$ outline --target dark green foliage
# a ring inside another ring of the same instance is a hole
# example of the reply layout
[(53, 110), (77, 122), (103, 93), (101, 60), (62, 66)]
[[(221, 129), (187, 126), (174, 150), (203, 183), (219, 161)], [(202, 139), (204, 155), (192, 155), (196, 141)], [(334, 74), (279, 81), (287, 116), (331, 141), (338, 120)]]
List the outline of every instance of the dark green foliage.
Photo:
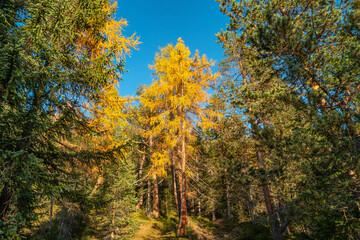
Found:
[[(2, 180), (1, 186), (2, 192), (2, 200), (7, 198), (11, 199), (12, 203), (8, 202), (4, 205), (3, 211), (7, 211), (12, 218), (7, 221), (0, 221), (0, 226), (3, 231), (0, 235), (8, 238), (20, 236), (19, 230), (25, 227), (31, 227), (29, 221), (36, 219), (36, 215), (33, 211), (38, 207), (38, 203), (42, 196), (49, 193), (51, 182), (46, 181), (51, 178), (51, 174), (47, 173), (40, 167), (42, 164), (42, 159), (36, 158), (34, 154), (29, 154), (24, 151), (14, 152), (0, 150), (0, 164)], [(39, 185), (34, 184), (34, 182), (42, 184), (43, 188), (40, 188)], [(10, 165), (9, 160), (14, 162)]]
[[(90, 130), (87, 126), (88, 114), (83, 103), (96, 100), (101, 89), (109, 84), (111, 79), (118, 77), (121, 66), (113, 61), (118, 52), (108, 51), (99, 58), (91, 57), (93, 49), (92, 43), (84, 43), (79, 40), (82, 33), (87, 32), (87, 36), (96, 38), (98, 42), (107, 40), (99, 30), (110, 17), (104, 10), (107, 1), (79, 1), (75, 0), (59, 1), (31, 1), (5, 0), (0, 2), (0, 150), (0, 223), (1, 227), (0, 238), (17, 238), (31, 232), (23, 229), (34, 229), (34, 221), (40, 216), (35, 211), (39, 206), (41, 199), (55, 198), (62, 204), (68, 190), (81, 192), (81, 184), (69, 184), (77, 181), (79, 176), (74, 174), (79, 166), (91, 166), (100, 159), (109, 157), (73, 148), (68, 143), (73, 140), (72, 135), (82, 135)], [(82, 207), (84, 199), (79, 196), (75, 199), (68, 200), (69, 204), (77, 204)]]
[(219, 41), (223, 46), (227, 57), (221, 64), (225, 79), (223, 87), (228, 99), (239, 112), (243, 112), (255, 144), (255, 150), (262, 153), (265, 162), (259, 165), (260, 171), (253, 171), (255, 177), (269, 185), (273, 199), (274, 212), (269, 214), (269, 223), (281, 230), (281, 225), (290, 221), (290, 229), (296, 232), (303, 231), (306, 236), (313, 239), (344, 239), (357, 238), (360, 226), (357, 220), (360, 214), (359, 205), (360, 196), (356, 189), (359, 184), (359, 119), (359, 96), (360, 92), (359, 79), (360, 73), (359, 56), (360, 50), (358, 26), (360, 21), (354, 19), (359, 13), (359, 1), (284, 1), (280, 0), (262, 1), (244, 0), (240, 1), (220, 1), (222, 11), (231, 19), (227, 30), (218, 34)]
[(127, 239), (132, 236), (133, 232), (138, 228), (138, 224), (133, 217), (133, 213), (135, 212), (138, 200), (135, 196), (135, 185), (136, 177), (133, 173), (134, 169), (132, 168), (130, 163), (124, 166), (120, 165), (111, 167), (106, 170), (104, 174), (104, 184), (94, 196), (93, 202), (94, 206), (92, 208), (90, 216), (90, 223), (87, 235), (101, 239)]
[(244, 222), (239, 224), (239, 226), (235, 226), (232, 231), (231, 233), (234, 237), (234, 240), (268, 240), (272, 239), (271, 237), (271, 233), (268, 228), (263, 225), (256, 223), (255, 224), (250, 222)]

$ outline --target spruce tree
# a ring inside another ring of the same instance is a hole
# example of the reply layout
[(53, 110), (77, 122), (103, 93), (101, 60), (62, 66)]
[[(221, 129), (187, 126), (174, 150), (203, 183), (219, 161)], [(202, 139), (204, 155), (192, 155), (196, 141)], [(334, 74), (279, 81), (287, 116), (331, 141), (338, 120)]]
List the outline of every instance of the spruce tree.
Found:
[[(243, 111), (250, 125), (257, 153), (258, 167), (263, 173), (263, 187), (268, 186), (264, 191), (265, 201), (268, 207), (269, 221), (272, 226), (274, 239), (282, 239), (282, 233), (288, 225), (297, 233), (302, 228), (306, 237), (325, 239), (334, 239), (339, 237), (354, 238), (360, 226), (356, 220), (359, 216), (359, 196), (355, 189), (359, 183), (358, 152), (358, 132), (359, 62), (359, 21), (355, 20), (358, 15), (358, 1), (259, 1), (245, 0), (243, 1), (219, 1), (221, 9), (231, 20), (227, 30), (218, 34), (219, 42), (223, 45), (227, 58), (223, 61), (222, 70), (227, 79), (226, 86), (232, 103)], [(274, 208), (274, 197), (280, 202)]]

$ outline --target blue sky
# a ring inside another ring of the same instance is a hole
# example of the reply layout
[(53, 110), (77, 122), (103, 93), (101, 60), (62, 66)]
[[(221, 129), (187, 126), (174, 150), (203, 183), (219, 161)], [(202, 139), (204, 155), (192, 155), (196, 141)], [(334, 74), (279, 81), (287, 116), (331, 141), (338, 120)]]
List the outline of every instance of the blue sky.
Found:
[(219, 4), (213, 0), (118, 0), (118, 7), (116, 15), (117, 19), (123, 18), (127, 19), (129, 25), (124, 32), (125, 37), (136, 33), (140, 38), (141, 43), (138, 50), (132, 51), (131, 58), (127, 57), (125, 67), (129, 72), (124, 73), (123, 80), (120, 84), (120, 95), (124, 96), (127, 95), (135, 96), (138, 84), (143, 84), (150, 85), (154, 76), (152, 76), (153, 71), (149, 69), (148, 65), (154, 63), (155, 54), (160, 48), (170, 44), (175, 44), (180, 36), (193, 54), (197, 48), (201, 55), (205, 54), (210, 58), (217, 62), (221, 61), (223, 53), (221, 45), (217, 44), (215, 34), (226, 27), (228, 20), (219, 10)]

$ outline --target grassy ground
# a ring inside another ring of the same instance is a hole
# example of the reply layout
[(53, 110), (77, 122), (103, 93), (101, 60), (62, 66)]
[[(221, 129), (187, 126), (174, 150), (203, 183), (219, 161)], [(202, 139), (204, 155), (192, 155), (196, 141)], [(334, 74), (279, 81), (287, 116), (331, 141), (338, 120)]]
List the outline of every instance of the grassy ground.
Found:
[(267, 228), (249, 223), (241, 223), (241, 224), (220, 220), (213, 222), (206, 218), (196, 217), (189, 217), (189, 223), (186, 232), (188, 236), (182, 237), (177, 237), (175, 233), (178, 222), (176, 215), (171, 215), (168, 217), (161, 217), (157, 219), (148, 218), (145, 214), (139, 212), (137, 217), (140, 223), (140, 228), (130, 240), (145, 240), (168, 239), (207, 240), (224, 240), (228, 239), (239, 240), (264, 240), (271, 239), (271, 235)]
[(134, 240), (141, 240), (164, 239), (190, 239), (186, 237), (181, 238), (176, 236), (175, 234), (176, 228), (176, 218), (172, 217), (161, 217), (157, 219), (149, 218), (143, 213), (138, 212), (137, 218), (140, 224), (140, 228), (139, 229), (132, 238), (129, 239)]
[[(244, 222), (240, 223), (232, 221), (227, 221), (220, 219), (213, 221), (203, 217), (189, 217), (189, 222), (186, 231), (186, 237), (180, 237), (176, 236), (176, 232), (178, 224), (178, 218), (175, 213), (171, 213), (168, 217), (163, 216), (156, 219), (147, 217), (142, 211), (138, 211), (132, 214), (131, 218), (135, 223), (135, 227), (132, 229), (137, 229), (130, 240), (153, 240), (162, 239), (203, 240), (263, 240), (272, 239), (271, 234), (268, 227), (260, 224), (253, 224), (250, 222)], [(42, 229), (38, 231), (35, 235), (37, 239), (56, 239), (58, 234), (57, 231), (57, 227), (51, 231), (47, 216), (43, 219), (43, 224), (45, 224)], [(92, 228), (88, 225), (86, 234), (82, 234), (82, 240), (92, 240), (103, 239), (97, 228)], [(58, 220), (54, 218), (53, 223), (56, 226)], [(133, 232), (128, 232), (129, 236)]]

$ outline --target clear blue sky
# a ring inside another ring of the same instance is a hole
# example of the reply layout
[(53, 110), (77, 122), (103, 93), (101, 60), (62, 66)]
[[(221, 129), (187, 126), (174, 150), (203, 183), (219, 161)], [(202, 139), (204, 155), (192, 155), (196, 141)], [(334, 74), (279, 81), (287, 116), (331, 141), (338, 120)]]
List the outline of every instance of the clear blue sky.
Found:
[(120, 84), (120, 95), (124, 96), (127, 95), (135, 96), (138, 84), (144, 84), (149, 85), (154, 77), (152, 75), (153, 71), (149, 69), (148, 65), (154, 63), (155, 54), (160, 48), (170, 44), (175, 44), (180, 36), (193, 54), (197, 48), (202, 56), (203, 53), (218, 63), (222, 58), (223, 53), (221, 45), (217, 44), (215, 34), (226, 27), (228, 20), (219, 10), (219, 4), (213, 0), (118, 0), (118, 7), (116, 15), (117, 19), (123, 18), (127, 19), (129, 25), (124, 32), (125, 37), (136, 33), (140, 38), (141, 43), (138, 51), (132, 51), (131, 58), (127, 57), (125, 67), (129, 72), (124, 73), (123, 80)]

